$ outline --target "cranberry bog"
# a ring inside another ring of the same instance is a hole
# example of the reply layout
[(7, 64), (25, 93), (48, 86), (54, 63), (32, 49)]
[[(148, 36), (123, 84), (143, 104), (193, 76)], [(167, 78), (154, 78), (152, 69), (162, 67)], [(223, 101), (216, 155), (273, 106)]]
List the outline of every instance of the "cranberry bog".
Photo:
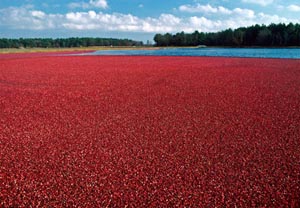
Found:
[(300, 207), (300, 60), (239, 58), (189, 57), (105, 56), (75, 56), (35, 54), (0, 55), (0, 207), (190, 207)]

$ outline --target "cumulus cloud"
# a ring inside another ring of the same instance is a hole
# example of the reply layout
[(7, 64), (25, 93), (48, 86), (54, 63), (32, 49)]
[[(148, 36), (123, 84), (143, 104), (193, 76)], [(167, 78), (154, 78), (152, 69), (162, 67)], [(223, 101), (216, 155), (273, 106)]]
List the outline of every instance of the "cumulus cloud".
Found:
[(31, 12), (32, 17), (36, 17), (37, 18), (42, 19), (47, 15), (43, 12), (41, 11), (37, 11), (35, 10)]
[(257, 16), (261, 23), (265, 24), (278, 23), (282, 23), (297, 22), (297, 20), (293, 20), (278, 16), (279, 15), (270, 15), (262, 13), (259, 13)]
[(253, 10), (247, 9), (236, 8), (232, 10), (232, 14), (233, 14), (239, 17), (250, 19), (254, 19), (256, 16), (255, 17), (255, 12)]
[(293, 4), (291, 5), (290, 5), (286, 8), (289, 8), (287, 9), (293, 12), (300, 12), (300, 5), (297, 5)]
[(108, 4), (106, 0), (91, 0), (88, 2), (73, 2), (68, 5), (71, 9), (78, 8), (88, 9), (93, 8), (100, 8), (104, 9), (108, 8)]
[(59, 14), (47, 14), (42, 11), (34, 10), (30, 7), (16, 8), (18, 7), (8, 7), (10, 8), (2, 9), (0, 11), (0, 25), (5, 25), (11, 28), (18, 29), (30, 29), (35, 30), (52, 29), (56, 28), (60, 24), (58, 23), (64, 20), (64, 19), (63, 15)]
[(246, 3), (250, 3), (257, 4), (262, 6), (266, 6), (271, 4), (275, 1), (273, 0), (242, 0), (242, 2)]
[(221, 6), (215, 7), (211, 6), (210, 4), (204, 5), (198, 3), (194, 5), (182, 5), (179, 7), (179, 11), (183, 12), (194, 13), (208, 14), (210, 13), (223, 15), (232, 16), (237, 16), (245, 18), (253, 18), (255, 17), (255, 13), (253, 10), (247, 9), (236, 8), (232, 10), (229, 9)]
[(108, 7), (107, 1), (105, 0), (90, 0), (89, 4), (90, 2), (90, 6), (91, 5), (98, 8), (104, 8), (104, 9)]
[(63, 22), (63, 27), (73, 30), (96, 30), (98, 29), (112, 31), (135, 32), (160, 32), (164, 31), (171, 32), (180, 24), (181, 20), (173, 15), (169, 14), (162, 14), (157, 18), (150, 18), (150, 17), (143, 19), (137, 17), (130, 14), (119, 14), (121, 13), (106, 14), (101, 12), (97, 13), (94, 11), (87, 12), (79, 12), (75, 13), (71, 12), (66, 14), (66, 20), (64, 24)]
[[(220, 29), (224, 29), (223, 26), (224, 28), (222, 21), (218, 20), (216, 21), (210, 20), (204, 17), (200, 17), (194, 16), (189, 18), (189, 22), (190, 22), (192, 27), (190, 28), (196, 28), (201, 31), (204, 29), (204, 30), (209, 31), (216, 31)], [(190, 30), (193, 31), (193, 29)]]
[(62, 24), (65, 28), (73, 30), (95, 30), (99, 29), (113, 31), (113, 30), (122, 31), (137, 31), (138, 29), (139, 22), (139, 18), (129, 14), (128, 15), (115, 13), (116, 14), (105, 14), (101, 12), (97, 13), (94, 11), (90, 11), (88, 12), (79, 12), (73, 13), (73, 12), (65, 14), (66, 20), (66, 21)]
[[(204, 32), (210, 32), (223, 30), (229, 28), (235, 28), (243, 26), (248, 26), (256, 24), (266, 24), (284, 22), (282, 23), (297, 22), (300, 20), (283, 18), (277, 15), (270, 15), (263, 13), (256, 13), (252, 10), (236, 8), (231, 10), (224, 8), (226, 11), (226, 15), (219, 18), (203, 16), (196, 13), (189, 17), (179, 17), (172, 14), (162, 14), (156, 18), (152, 17), (141, 18), (130, 14), (97, 12), (93, 10), (81, 12), (71, 12), (64, 14), (50, 14), (28, 7), (21, 8), (13, 7), (4, 9), (0, 9), (0, 26), (4, 25), (9, 28), (20, 29), (40, 30), (49, 29), (57, 29), (69, 31), (105, 31), (128, 32), (160, 33), (184, 31), (187, 32), (192, 32), (196, 30)], [(220, 10), (220, 7), (211, 7), (210, 12), (214, 13), (215, 9)]]
[(213, 7), (209, 4), (205, 5), (202, 5), (198, 3), (194, 5), (182, 5), (179, 7), (179, 11), (193, 13), (218, 13), (227, 14), (231, 14), (231, 11), (221, 6), (217, 7)]

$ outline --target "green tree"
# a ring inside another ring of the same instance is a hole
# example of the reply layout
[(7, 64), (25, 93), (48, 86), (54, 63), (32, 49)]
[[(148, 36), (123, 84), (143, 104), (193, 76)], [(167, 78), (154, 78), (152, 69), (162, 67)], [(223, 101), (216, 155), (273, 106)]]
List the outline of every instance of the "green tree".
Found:
[(272, 33), (267, 27), (263, 27), (258, 33), (256, 40), (256, 45), (263, 46), (270, 46), (272, 43)]

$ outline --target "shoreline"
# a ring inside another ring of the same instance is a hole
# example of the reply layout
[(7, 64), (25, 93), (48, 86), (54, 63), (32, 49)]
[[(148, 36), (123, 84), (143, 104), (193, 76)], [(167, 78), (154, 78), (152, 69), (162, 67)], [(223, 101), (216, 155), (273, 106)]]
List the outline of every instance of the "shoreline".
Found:
[(177, 49), (175, 48), (181, 49), (179, 48), (186, 49), (199, 49), (219, 48), (246, 49), (300, 49), (300, 46), (278, 47), (267, 47), (253, 46), (245, 47), (223, 46), (208, 46), (204, 47), (194, 46), (169, 46), (165, 47), (155, 46), (139, 46), (135, 47), (121, 46), (93, 46), (91, 47), (83, 47), (61, 48), (1, 48), (0, 50), (0, 54), (22, 53), (39, 53), (60, 52), (91, 52), (101, 50), (149, 50), (170, 49)]
[[(264, 60), (269, 61), (267, 60), (290, 61), (300, 61), (300, 59), (298, 58), (284, 58), (262, 57), (251, 57), (223, 56), (184, 56), (176, 55), (178, 56), (168, 55), (98, 55), (84, 54), (85, 52), (80, 51), (74, 51), (76, 52), (68, 51), (63, 51), (59, 52), (42, 52), (20, 53), (0, 53), (0, 60), (8, 60), (8, 59), (12, 60), (34, 58), (40, 59), (38, 58), (57, 57), (86, 57), (91, 58), (91, 57), (95, 58), (100, 57), (107, 58), (111, 57), (112, 58), (121, 58), (119, 59), (128, 58), (138, 58), (136, 59), (144, 58), (155, 59), (160, 58), (165, 59), (163, 58), (177, 59), (177, 58), (181, 59), (183, 58), (188, 60), (189, 59), (197, 59), (202, 60), (200, 59), (215, 60), (221, 59), (228, 60)], [(87, 53), (92, 52), (94, 51), (86, 51), (86, 52)]]
[(40, 53), (59, 52), (90, 52), (100, 50), (146, 50), (156, 50), (162, 47), (137, 47), (117, 46), (112, 46), (114, 47), (108, 46), (93, 46), (91, 47), (82, 47), (62, 48), (6, 48), (0, 49), (0, 54), (19, 53)]

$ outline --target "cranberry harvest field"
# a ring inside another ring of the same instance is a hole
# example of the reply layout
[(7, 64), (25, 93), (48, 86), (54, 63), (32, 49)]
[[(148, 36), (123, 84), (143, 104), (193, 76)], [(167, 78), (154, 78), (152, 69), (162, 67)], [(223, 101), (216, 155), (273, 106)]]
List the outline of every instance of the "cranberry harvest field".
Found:
[(44, 53), (42, 54), (0, 54), (0, 207), (220, 207), (300, 207), (300, 59), (276, 59), (146, 56), (77, 56), (62, 54)]

